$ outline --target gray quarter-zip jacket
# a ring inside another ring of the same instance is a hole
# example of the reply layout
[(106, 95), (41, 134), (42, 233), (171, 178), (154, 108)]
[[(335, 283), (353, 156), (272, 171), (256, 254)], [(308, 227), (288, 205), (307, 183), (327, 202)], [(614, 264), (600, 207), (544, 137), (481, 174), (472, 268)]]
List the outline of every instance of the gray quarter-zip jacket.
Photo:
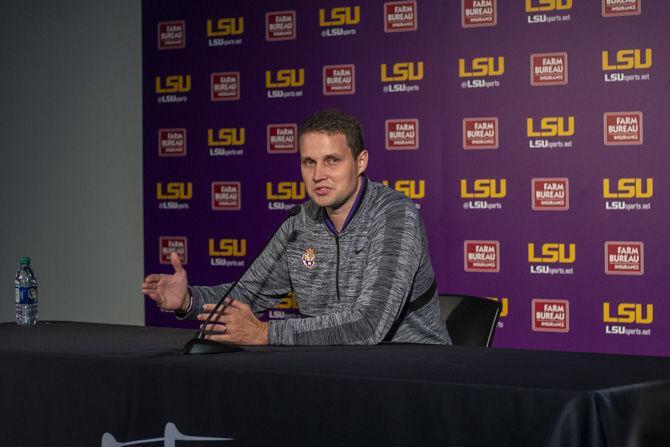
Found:
[[(299, 213), (285, 221), (262, 253), (245, 274), (230, 296), (252, 306), (253, 311), (258, 313), (271, 307), (291, 290), (295, 291), (299, 310), (303, 318), (269, 321), (269, 342), (273, 345), (327, 345), (376, 344), (382, 341), (440, 344), (451, 344), (445, 324), (441, 319), (437, 295), (424, 227), (414, 204), (405, 195), (364, 177), (361, 196), (348, 222), (339, 234), (332, 232), (324, 222), (325, 210), (310, 200), (302, 205)], [(187, 317), (193, 318), (202, 311), (203, 304), (217, 302), (230, 284), (222, 284), (214, 287), (189, 286), (193, 300), (192, 309)]]

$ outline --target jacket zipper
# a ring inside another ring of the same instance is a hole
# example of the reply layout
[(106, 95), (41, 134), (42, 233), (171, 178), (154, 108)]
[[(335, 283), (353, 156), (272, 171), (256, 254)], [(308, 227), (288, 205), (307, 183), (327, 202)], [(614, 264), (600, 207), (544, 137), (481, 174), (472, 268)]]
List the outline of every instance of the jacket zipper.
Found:
[(340, 255), (339, 236), (335, 234), (336, 250), (336, 286), (337, 298), (339, 302), (340, 300), (339, 277), (340, 258)]

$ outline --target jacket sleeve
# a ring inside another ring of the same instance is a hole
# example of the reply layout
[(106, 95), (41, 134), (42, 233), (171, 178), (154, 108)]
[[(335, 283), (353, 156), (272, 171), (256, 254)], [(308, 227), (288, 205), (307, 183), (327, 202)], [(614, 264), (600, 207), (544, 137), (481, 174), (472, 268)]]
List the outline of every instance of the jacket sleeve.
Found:
[(414, 206), (410, 201), (398, 201), (380, 213), (373, 221), (369, 234), (369, 249), (364, 274), (364, 283), (356, 308), (342, 312), (301, 319), (273, 320), (269, 322), (269, 342), (274, 345), (331, 345), (354, 344), (376, 344), (382, 341), (398, 317), (411, 291), (414, 277), (418, 269), (422, 253), (424, 238), (423, 226)]
[[(287, 221), (280, 228), (272, 238), (263, 251), (243, 276), (236, 287), (229, 295), (235, 299), (250, 305), (255, 313), (259, 313), (271, 307), (291, 290), (290, 280), (285, 252), (287, 240), (292, 237), (291, 224)], [(233, 283), (224, 283), (214, 286), (189, 286), (189, 291), (193, 300), (190, 312), (186, 315), (176, 314), (178, 318), (195, 319), (198, 313), (202, 313), (204, 304), (218, 302), (228, 288)]]

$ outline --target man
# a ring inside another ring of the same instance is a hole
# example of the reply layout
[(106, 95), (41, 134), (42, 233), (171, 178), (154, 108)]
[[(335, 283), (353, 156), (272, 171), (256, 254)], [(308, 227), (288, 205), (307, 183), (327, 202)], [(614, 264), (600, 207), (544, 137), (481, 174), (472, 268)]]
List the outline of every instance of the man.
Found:
[[(257, 344), (296, 345), (376, 344), (383, 341), (442, 344), (451, 343), (445, 324), (441, 321), (436, 288), (424, 227), (413, 203), (402, 194), (363, 176), (369, 160), (357, 119), (335, 110), (322, 110), (306, 119), (299, 131), (299, 149), (302, 178), (310, 200), (302, 205), (298, 213), (288, 218), (227, 299), (225, 309), (215, 316), (206, 329), (213, 340), (248, 345)], [(211, 287), (188, 286), (186, 273), (176, 254), (172, 252), (171, 261), (175, 271), (172, 275), (148, 275), (142, 285), (142, 291), (164, 309), (176, 311), (177, 317), (204, 319), (227, 288), (228, 284)], [(298, 307), (303, 318), (261, 322), (253, 314), (271, 307), (290, 290), (295, 290)]]

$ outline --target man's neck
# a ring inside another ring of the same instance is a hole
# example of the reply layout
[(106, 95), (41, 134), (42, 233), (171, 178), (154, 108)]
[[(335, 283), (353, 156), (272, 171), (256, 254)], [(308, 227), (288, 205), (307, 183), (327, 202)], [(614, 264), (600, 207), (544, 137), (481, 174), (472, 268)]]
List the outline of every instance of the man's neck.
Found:
[(362, 176), (359, 176), (357, 180), (357, 186), (355, 191), (347, 201), (341, 206), (336, 209), (326, 207), (326, 212), (328, 216), (338, 233), (341, 231), (354, 204), (362, 186)]

